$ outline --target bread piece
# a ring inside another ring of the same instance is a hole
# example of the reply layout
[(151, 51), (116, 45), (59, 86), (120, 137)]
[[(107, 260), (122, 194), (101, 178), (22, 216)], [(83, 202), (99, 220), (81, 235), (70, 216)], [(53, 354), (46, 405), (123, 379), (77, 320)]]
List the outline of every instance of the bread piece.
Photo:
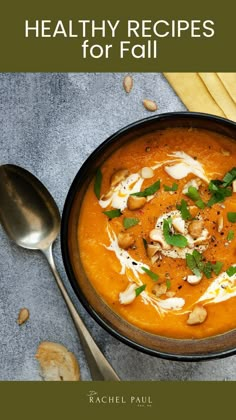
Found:
[(80, 371), (78, 363), (73, 353), (69, 352), (66, 347), (60, 344), (52, 342), (46, 342), (46, 341), (39, 344), (35, 358), (36, 357), (39, 361), (43, 377), (45, 381), (80, 381)]

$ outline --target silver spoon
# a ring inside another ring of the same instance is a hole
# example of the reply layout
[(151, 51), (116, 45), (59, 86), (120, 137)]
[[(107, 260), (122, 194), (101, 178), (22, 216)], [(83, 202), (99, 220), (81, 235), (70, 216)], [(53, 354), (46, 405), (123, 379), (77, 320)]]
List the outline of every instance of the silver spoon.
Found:
[(52, 252), (52, 246), (59, 233), (60, 227), (60, 215), (56, 203), (44, 185), (34, 176), (29, 172), (22, 168), (14, 165), (2, 165), (0, 168), (0, 221), (6, 232), (12, 240), (21, 247), (33, 250), (40, 250), (46, 257), (50, 266), (62, 295), (66, 302), (81, 340), (91, 374), (92, 380), (119, 381), (119, 378), (98, 347), (91, 336), (77, 312), (63, 284), (55, 265)]

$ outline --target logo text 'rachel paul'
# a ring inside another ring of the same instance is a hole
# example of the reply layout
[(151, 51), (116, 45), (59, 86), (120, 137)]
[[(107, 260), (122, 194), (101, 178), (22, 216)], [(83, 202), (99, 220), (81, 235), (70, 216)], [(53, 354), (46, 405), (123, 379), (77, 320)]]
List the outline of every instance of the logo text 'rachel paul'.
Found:
[(94, 391), (89, 391), (89, 393), (87, 394), (89, 401), (90, 404), (114, 404), (118, 405), (123, 404), (129, 404), (137, 406), (151, 406), (152, 404), (152, 400), (150, 396), (151, 395), (133, 395), (126, 397), (128, 396), (120, 395), (106, 395), (108, 394), (99, 395), (98, 392)]

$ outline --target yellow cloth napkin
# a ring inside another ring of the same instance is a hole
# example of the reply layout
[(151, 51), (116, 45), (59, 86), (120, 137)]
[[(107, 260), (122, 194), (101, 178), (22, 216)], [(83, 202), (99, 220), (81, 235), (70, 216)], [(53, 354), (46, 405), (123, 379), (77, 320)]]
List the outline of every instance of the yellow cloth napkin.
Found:
[(220, 78), (226, 89), (236, 104), (236, 73), (217, 73), (218, 77)]
[(164, 73), (166, 78), (178, 95), (189, 111), (203, 112), (227, 118), (236, 121), (236, 73), (183, 73)]

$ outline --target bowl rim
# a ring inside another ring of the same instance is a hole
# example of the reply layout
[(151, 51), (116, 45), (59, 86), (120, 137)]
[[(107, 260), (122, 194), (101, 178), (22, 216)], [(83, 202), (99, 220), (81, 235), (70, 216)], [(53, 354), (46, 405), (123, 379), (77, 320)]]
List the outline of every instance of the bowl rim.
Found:
[[(110, 144), (116, 141), (116, 139), (135, 128), (136, 129), (156, 120), (169, 120), (175, 118), (179, 118), (185, 120), (190, 118), (195, 119), (210, 120), (230, 128), (234, 127), (236, 130), (236, 122), (217, 116), (210, 114), (198, 112), (185, 111), (183, 112), (172, 112), (162, 113), (147, 117), (133, 122), (118, 130), (111, 135), (99, 145), (93, 151), (83, 163), (77, 172), (69, 188), (65, 201), (62, 214), (61, 229), (61, 248), (63, 263), (70, 283), (77, 298), (86, 310), (99, 325), (115, 338), (127, 345), (146, 354), (170, 360), (181, 361), (201, 361), (222, 358), (236, 354), (236, 347), (224, 350), (201, 354), (177, 354), (149, 348), (123, 335), (104, 320), (90, 304), (84, 295), (76, 279), (70, 259), (68, 241), (68, 231), (70, 215), (76, 194), (78, 190), (77, 186), (82, 175), (87, 168), (90, 162), (94, 160), (98, 154)], [(212, 338), (210, 336), (202, 339), (197, 339), (198, 342), (204, 340)], [(221, 335), (226, 335), (230, 333), (229, 331)], [(174, 341), (179, 339), (170, 338)]]

